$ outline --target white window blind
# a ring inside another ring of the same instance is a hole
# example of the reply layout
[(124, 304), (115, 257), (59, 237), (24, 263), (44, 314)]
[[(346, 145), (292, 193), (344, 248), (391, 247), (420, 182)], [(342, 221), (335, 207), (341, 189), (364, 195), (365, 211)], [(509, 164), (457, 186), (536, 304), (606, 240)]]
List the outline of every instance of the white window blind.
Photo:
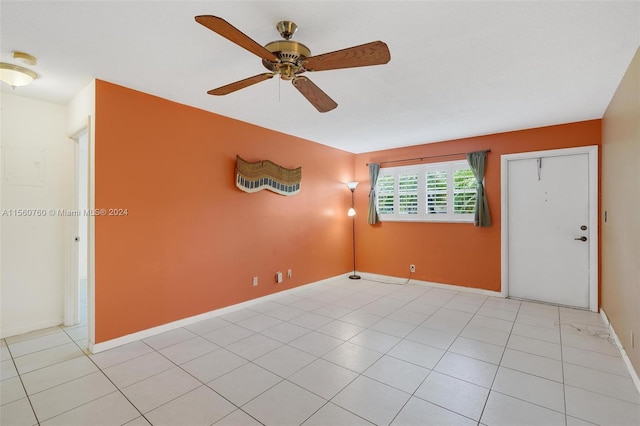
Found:
[(394, 205), (395, 191), (395, 175), (384, 175), (380, 174), (376, 185), (377, 207), (378, 214), (391, 215), (395, 213)]
[(402, 215), (418, 215), (418, 174), (415, 173), (398, 174), (398, 213)]
[(454, 214), (469, 214), (473, 215), (475, 211), (475, 205), (477, 192), (476, 191), (477, 182), (471, 170), (469, 169), (455, 169), (453, 173), (453, 195), (454, 205), (453, 203)]
[(476, 180), (466, 160), (458, 161), (434, 163), (412, 166), (381, 168), (376, 187), (376, 204), (381, 221), (428, 221), (451, 222), (473, 222), (476, 194)]
[(426, 179), (426, 194), (427, 198), (426, 213), (430, 215), (448, 214), (447, 187), (447, 170), (430, 170), (425, 173)]

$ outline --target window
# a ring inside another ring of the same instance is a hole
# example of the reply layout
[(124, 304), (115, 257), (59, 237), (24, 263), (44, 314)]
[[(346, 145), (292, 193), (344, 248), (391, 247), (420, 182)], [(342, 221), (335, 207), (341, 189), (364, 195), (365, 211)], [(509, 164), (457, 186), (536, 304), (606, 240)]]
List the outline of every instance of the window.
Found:
[(451, 222), (473, 222), (475, 209), (476, 195), (476, 180), (466, 160), (458, 161), (434, 163), (418, 165), (386, 168), (381, 168), (376, 187), (376, 206), (381, 221), (428, 221)]

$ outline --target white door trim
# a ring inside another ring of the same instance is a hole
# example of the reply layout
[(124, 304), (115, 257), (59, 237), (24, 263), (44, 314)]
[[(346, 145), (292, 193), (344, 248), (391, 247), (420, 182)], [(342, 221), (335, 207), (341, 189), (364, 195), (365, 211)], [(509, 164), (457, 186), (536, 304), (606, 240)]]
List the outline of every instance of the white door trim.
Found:
[[(74, 216), (69, 216), (67, 222), (68, 228), (66, 232), (65, 245), (66, 258), (65, 273), (64, 318), (64, 326), (71, 326), (78, 323), (78, 302), (79, 298), (78, 289), (78, 249), (77, 244), (74, 239), (78, 234), (78, 219)], [(78, 201), (77, 197), (78, 187), (78, 170), (79, 138), (83, 131), (68, 137), (71, 145), (69, 156), (72, 166), (68, 168), (70, 182), (72, 189), (68, 206), (69, 210), (73, 210), (77, 209)]]
[[(77, 251), (77, 244), (73, 239), (77, 234), (78, 225), (77, 220), (66, 231), (68, 242), (66, 265), (64, 305), (65, 321), (77, 322), (78, 302), (78, 293), (77, 254), (72, 254)], [(95, 217), (89, 214), (88, 219), (87, 242), (87, 303), (88, 349), (92, 354), (95, 338)], [(86, 132), (88, 149), (88, 203), (87, 208), (91, 210), (95, 209), (95, 132), (91, 116), (87, 116), (87, 120), (82, 127), (74, 132), (69, 136), (71, 149), (75, 150), (78, 144), (76, 140), (80, 135)], [(77, 165), (75, 152), (70, 152), (70, 160), (74, 162), (68, 177), (76, 182)], [(73, 205), (72, 210), (77, 208), (76, 192), (74, 188), (72, 199)], [(74, 311), (76, 316), (73, 320)]]
[(582, 147), (501, 155), (501, 293), (503, 297), (509, 297), (508, 248), (509, 211), (507, 203), (508, 187), (508, 161), (545, 157), (581, 154), (588, 154), (589, 170), (589, 237), (589, 309), (594, 312), (598, 311), (599, 303), (598, 294), (598, 175), (598, 146), (586, 146)]

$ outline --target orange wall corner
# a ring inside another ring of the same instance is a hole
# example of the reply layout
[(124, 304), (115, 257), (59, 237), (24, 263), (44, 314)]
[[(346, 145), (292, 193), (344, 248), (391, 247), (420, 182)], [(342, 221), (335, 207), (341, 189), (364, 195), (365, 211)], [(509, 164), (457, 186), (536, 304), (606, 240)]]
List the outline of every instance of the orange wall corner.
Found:
[(601, 146), (601, 119), (489, 135), (360, 154), (356, 156), (355, 176), (366, 190), (356, 190), (356, 204), (359, 210), (367, 211), (369, 178), (367, 163), (431, 156), (490, 149), (486, 165), (485, 184), (493, 225), (487, 228), (477, 228), (473, 224), (388, 222), (372, 226), (367, 224), (366, 215), (358, 217), (356, 230), (358, 251), (357, 262), (359, 270), (384, 275), (399, 277), (409, 277), (409, 264), (416, 264), (416, 272), (411, 277), (417, 280), (475, 288), (499, 292), (501, 288), (501, 190), (500, 169), (501, 155), (515, 153), (594, 145)]
[[(95, 309), (97, 343), (269, 294), (345, 273), (351, 268), (351, 221), (346, 217), (351, 195), (343, 182), (353, 179), (354, 154), (162, 99), (103, 81), (96, 81), (95, 190), (96, 208), (127, 209), (125, 216), (101, 216), (96, 218)], [(269, 160), (288, 168), (302, 167), (301, 193), (287, 197), (265, 190), (250, 194), (236, 188), (234, 171), (236, 154), (249, 161)], [(275, 271), (285, 271), (285, 282), (275, 284)], [(259, 276), (259, 286), (252, 286), (253, 276)], [(293, 269), (293, 278), (286, 279), (287, 269)]]

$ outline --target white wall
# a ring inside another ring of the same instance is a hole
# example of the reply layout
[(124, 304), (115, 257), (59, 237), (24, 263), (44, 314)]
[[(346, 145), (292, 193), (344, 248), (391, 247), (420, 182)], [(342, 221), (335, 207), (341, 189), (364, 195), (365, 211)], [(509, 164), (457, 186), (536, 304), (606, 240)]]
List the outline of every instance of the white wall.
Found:
[[(63, 322), (65, 266), (65, 218), (50, 214), (47, 210), (68, 208), (68, 170), (70, 166), (68, 154), (71, 142), (67, 137), (67, 123), (66, 110), (64, 106), (37, 101), (3, 92), (0, 99), (1, 113), (1, 127), (0, 140), (2, 152), (0, 207), (3, 214), (0, 218), (0, 249), (2, 254), (0, 276), (0, 337), (5, 337), (59, 324)], [(43, 209), (47, 211), (46, 216), (26, 217), (11, 216), (13, 209)]]
[[(89, 84), (76, 95), (67, 105), (67, 135), (72, 136), (82, 131), (87, 128), (87, 120), (95, 114), (95, 80), (92, 80)], [(93, 134), (89, 134), (91, 140), (93, 138)]]

